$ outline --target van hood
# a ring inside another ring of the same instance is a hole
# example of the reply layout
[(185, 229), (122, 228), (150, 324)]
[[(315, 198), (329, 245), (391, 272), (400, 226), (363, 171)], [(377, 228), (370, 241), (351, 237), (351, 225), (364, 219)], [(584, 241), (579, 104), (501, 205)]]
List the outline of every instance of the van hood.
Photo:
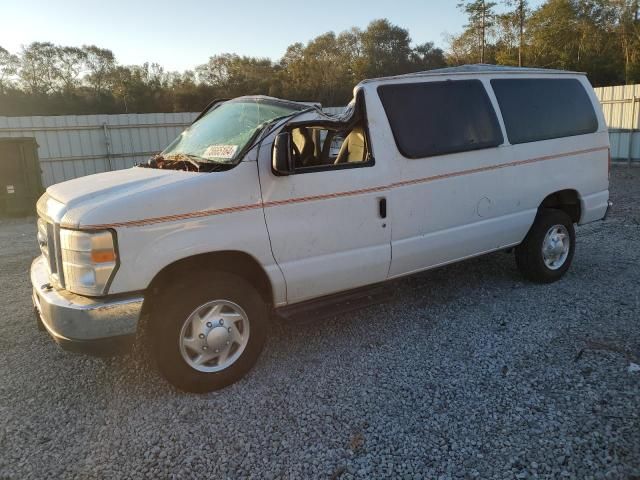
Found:
[(165, 185), (180, 182), (201, 174), (172, 170), (153, 169), (135, 167), (128, 169), (91, 175), (63, 182), (47, 188), (46, 193), (52, 198), (70, 208), (89, 202), (102, 202)]
[(232, 206), (239, 191), (244, 190), (253, 203), (259, 203), (260, 199), (257, 178), (257, 170), (254, 162), (241, 162), (232, 169), (219, 172), (203, 173), (134, 167), (129, 169), (86, 176), (49, 187), (38, 203), (38, 214), (66, 228), (103, 228), (151, 217), (179, 215), (190, 212)]

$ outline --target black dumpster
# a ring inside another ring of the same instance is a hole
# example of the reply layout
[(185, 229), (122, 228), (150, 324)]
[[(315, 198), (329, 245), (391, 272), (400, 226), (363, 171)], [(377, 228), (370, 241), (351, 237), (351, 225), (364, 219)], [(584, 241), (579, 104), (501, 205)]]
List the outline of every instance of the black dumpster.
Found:
[(35, 214), (35, 203), (43, 191), (40, 165), (37, 150), (38, 146), (34, 138), (29, 137), (23, 138), (0, 138), (0, 215), (19, 216)]

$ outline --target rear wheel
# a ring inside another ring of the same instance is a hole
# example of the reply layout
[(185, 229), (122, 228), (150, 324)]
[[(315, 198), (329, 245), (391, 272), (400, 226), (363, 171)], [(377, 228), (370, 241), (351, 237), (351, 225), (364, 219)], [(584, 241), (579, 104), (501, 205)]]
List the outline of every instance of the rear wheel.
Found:
[(199, 393), (220, 389), (236, 381), (246, 374), (255, 363), (263, 347), (267, 329), (267, 309), (262, 298), (253, 286), (240, 277), (227, 273), (216, 273), (212, 275), (201, 274), (176, 286), (165, 287), (160, 293), (153, 309), (150, 325), (152, 348), (159, 370), (168, 381), (181, 390)]
[(516, 263), (522, 274), (529, 280), (540, 283), (550, 283), (558, 280), (566, 273), (573, 259), (575, 248), (575, 232), (572, 220), (565, 212), (555, 209), (541, 209), (536, 218), (533, 225), (522, 243), (515, 249)]

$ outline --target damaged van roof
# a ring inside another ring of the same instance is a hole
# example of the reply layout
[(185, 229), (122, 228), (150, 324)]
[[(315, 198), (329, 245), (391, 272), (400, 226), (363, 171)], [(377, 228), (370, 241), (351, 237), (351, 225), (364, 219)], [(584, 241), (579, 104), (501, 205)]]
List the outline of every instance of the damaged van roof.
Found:
[(246, 95), (230, 99), (221, 101), (228, 102), (248, 101), (257, 102), (276, 103), (288, 105), (292, 107), (298, 107), (301, 109), (317, 106), (321, 105), (317, 103), (305, 102), (283, 99), (275, 97), (263, 95)]
[(382, 77), (364, 80), (359, 83), (363, 84), (385, 80), (446, 75), (469, 75), (485, 73), (514, 74), (569, 74), (573, 75), (585, 73), (581, 72), (577, 72), (553, 69), (508, 66), (485, 64), (470, 64), (466, 65), (417, 72), (393, 76)]

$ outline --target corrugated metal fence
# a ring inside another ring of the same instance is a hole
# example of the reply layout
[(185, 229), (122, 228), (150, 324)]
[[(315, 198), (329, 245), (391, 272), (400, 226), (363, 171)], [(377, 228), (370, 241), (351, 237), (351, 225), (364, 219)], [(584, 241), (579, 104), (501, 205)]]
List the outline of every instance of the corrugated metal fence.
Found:
[(619, 86), (596, 88), (595, 92), (601, 103), (610, 133), (611, 150), (612, 158), (617, 161), (625, 161), (629, 163), (640, 160), (640, 85)]
[(42, 171), (43, 184), (47, 186), (74, 178), (95, 173), (126, 168), (145, 160), (151, 155), (163, 149), (185, 129), (196, 117), (197, 113), (159, 113), (155, 114), (136, 114), (68, 116), (0, 117), (0, 137), (35, 137), (39, 146), (38, 150)]
[[(0, 137), (35, 137), (39, 147), (38, 152), (42, 169), (43, 184), (47, 186), (66, 180), (94, 173), (127, 168), (145, 160), (151, 155), (162, 150), (187, 126), (194, 120), (198, 112), (174, 113), (68, 116), (0, 117)], [(610, 132), (613, 159), (632, 162), (640, 160), (640, 85), (596, 88), (596, 94), (601, 101)], [(325, 108), (328, 113), (342, 113), (343, 107)]]

